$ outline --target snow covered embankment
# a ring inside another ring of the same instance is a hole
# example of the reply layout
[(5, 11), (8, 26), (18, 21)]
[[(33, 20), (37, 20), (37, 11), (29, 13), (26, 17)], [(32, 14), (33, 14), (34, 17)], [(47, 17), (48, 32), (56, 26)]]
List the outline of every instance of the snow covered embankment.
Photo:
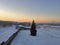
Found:
[[(14, 26), (10, 27), (5, 27), (0, 29), (0, 44), (3, 42), (5, 42), (16, 32), (18, 31), (14, 28), (16, 27)], [(2, 32), (2, 33), (1, 34), (1, 32)]]

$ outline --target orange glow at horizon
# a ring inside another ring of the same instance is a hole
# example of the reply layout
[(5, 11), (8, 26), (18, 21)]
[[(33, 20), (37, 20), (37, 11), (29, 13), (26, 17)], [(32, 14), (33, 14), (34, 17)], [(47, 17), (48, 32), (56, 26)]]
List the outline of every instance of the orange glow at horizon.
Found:
[[(54, 21), (59, 22), (60, 22), (59, 19), (54, 19), (56, 20), (48, 18), (44, 17), (38, 17), (34, 16), (36, 17), (32, 16), (30, 18), (30, 14), (26, 13), (28, 14), (22, 13), (17, 14), (19, 13), (12, 13), (8, 11), (0, 10), (0, 20), (10, 21), (23, 22), (32, 22), (32, 20), (35, 20), (35, 22), (42, 22), (40, 23), (49, 22), (56, 22)], [(21, 16), (16, 16), (19, 15)], [(35, 14), (34, 13), (34, 15), (35, 15)], [(38, 15), (39, 15), (39, 14), (38, 13)], [(26, 15), (26, 16), (25, 17), (25, 15)], [(28, 17), (28, 15), (29, 15), (29, 16)]]
[[(32, 22), (33, 19), (26, 19), (20, 18), (10, 17), (6, 17), (0, 16), (0, 20), (8, 21), (12, 21), (21, 22)], [(37, 22), (42, 22), (40, 23), (49, 22), (53, 22), (55, 20), (51, 20), (47, 19), (49, 20), (45, 19), (34, 19), (36, 23)], [(58, 19), (57, 21), (59, 21)]]

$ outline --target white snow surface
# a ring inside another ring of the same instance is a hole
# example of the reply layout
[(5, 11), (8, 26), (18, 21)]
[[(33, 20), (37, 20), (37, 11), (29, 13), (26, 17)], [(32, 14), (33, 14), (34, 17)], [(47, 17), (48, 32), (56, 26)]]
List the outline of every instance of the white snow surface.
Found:
[(30, 34), (30, 30), (24, 30), (18, 33), (17, 37), (12, 41), (11, 45), (60, 45), (60, 30), (55, 29), (57, 30), (50, 28), (52, 29), (48, 28), (40, 28), (38, 29), (37, 30), (37, 36), (31, 36)]
[(13, 32), (14, 34), (17, 30), (16, 31), (15, 26), (10, 26), (12, 27), (0, 27), (0, 43), (4, 41), (5, 42), (8, 40), (11, 35), (13, 35)]

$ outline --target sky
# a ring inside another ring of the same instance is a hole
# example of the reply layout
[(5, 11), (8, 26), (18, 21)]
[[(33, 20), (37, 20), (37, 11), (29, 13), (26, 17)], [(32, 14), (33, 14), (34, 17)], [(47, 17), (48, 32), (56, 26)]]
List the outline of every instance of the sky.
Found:
[(12, 21), (23, 22), (32, 22), (30, 21), (35, 20), (37, 22), (60, 22), (60, 0), (0, 0), (0, 20)]

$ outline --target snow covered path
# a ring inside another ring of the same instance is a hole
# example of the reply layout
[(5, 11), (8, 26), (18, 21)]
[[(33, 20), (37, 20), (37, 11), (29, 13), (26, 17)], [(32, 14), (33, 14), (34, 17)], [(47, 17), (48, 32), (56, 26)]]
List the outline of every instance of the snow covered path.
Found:
[[(60, 45), (60, 30), (57, 31), (56, 30), (47, 30), (47, 29), (37, 29), (37, 36), (30, 36), (30, 31), (28, 30), (27, 31), (25, 30), (25, 31), (21, 31), (21, 32), (20, 31), (16, 38), (13, 40), (13, 42), (11, 43), (11, 45)], [(57, 39), (56, 37), (58, 37)], [(57, 36), (58, 35), (58, 36)]]

